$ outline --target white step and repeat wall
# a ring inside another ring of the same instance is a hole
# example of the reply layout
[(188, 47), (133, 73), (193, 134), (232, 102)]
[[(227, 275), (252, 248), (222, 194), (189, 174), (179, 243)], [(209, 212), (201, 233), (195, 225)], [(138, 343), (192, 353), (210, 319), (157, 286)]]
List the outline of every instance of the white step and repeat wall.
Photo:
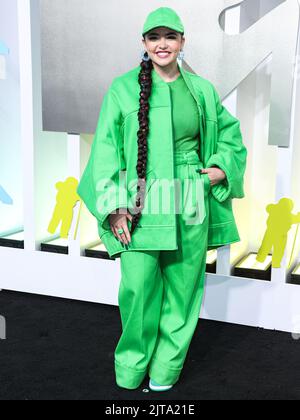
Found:
[(15, 231), (24, 237), (24, 249), (0, 247), (1, 274), (0, 288), (116, 305), (120, 276), (120, 261), (85, 257), (85, 249), (99, 242), (96, 221), (83, 205), (78, 236), (74, 239), (79, 208), (77, 204), (69, 239), (62, 240), (70, 252), (66, 255), (41, 251), (41, 243), (55, 239), (57, 235), (51, 235), (46, 231), (54, 209), (56, 192), (55, 183), (71, 176), (79, 179), (88, 159), (103, 95), (114, 77), (138, 65), (142, 48), (140, 32), (146, 15), (159, 6), (172, 6), (183, 19), (186, 27), (185, 68), (210, 79), (218, 89), (227, 108), (240, 119), (248, 156), (245, 184), (246, 198), (232, 202), (242, 242), (219, 248), (217, 252), (217, 273), (207, 273), (205, 298), (201, 317), (216, 320), (285, 331), (300, 332), (300, 286), (288, 283), (290, 273), (300, 260), (298, 239), (292, 265), (288, 267), (296, 226), (291, 231), (281, 268), (272, 268), (271, 282), (233, 276), (233, 266), (244, 256), (259, 249), (266, 227), (266, 205), (287, 196), (295, 201), (294, 213), (300, 212), (300, 155), (299, 128), (300, 96), (298, 83), (300, 75), (298, 42), (299, 38), (299, 0), (200, 1), (152, 1), (151, 5), (133, 0), (122, 1), (36, 0), (0, 0), (0, 40), (7, 44), (10, 53), (6, 57), (6, 78), (0, 80), (0, 186), (14, 199), (12, 204), (0, 203), (0, 238)]

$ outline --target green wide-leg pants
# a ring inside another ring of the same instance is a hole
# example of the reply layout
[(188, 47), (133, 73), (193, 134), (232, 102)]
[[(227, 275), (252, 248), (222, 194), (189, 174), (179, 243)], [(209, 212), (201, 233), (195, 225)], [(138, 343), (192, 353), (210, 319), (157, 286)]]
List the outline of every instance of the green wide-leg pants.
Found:
[[(204, 168), (195, 150), (188, 152), (175, 152), (175, 176), (182, 181), (190, 179), (189, 188), (185, 189), (185, 205), (182, 212), (176, 215), (177, 223), (178, 250), (163, 251), (159, 250), (141, 251), (127, 251), (121, 253), (121, 279), (119, 289), (118, 299), (122, 325), (122, 334), (115, 350), (115, 365), (116, 383), (121, 387), (129, 389), (135, 389), (141, 384), (148, 371), (151, 378), (162, 385), (173, 384), (178, 381), (199, 317), (204, 291), (207, 247), (209, 210), (207, 196), (210, 190), (210, 182), (207, 174), (199, 174), (196, 169)], [(186, 223), (188, 217), (195, 213), (195, 205), (198, 206), (200, 223)], [(202, 185), (202, 192), (196, 199), (192, 183), (200, 191)]]

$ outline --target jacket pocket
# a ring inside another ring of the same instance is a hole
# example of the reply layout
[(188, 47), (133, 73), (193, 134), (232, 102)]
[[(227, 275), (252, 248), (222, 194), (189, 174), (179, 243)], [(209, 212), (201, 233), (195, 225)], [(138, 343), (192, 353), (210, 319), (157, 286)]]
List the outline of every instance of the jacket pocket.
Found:
[(203, 169), (202, 164), (200, 165), (202, 166), (195, 170), (203, 180), (204, 186), (204, 188), (205, 194), (209, 194), (211, 190), (211, 185), (209, 177), (207, 173), (201, 173), (201, 169)]
[(208, 195), (211, 189), (211, 186), (210, 179), (207, 173), (203, 173), (202, 175), (204, 180), (204, 184), (205, 190), (207, 193)]

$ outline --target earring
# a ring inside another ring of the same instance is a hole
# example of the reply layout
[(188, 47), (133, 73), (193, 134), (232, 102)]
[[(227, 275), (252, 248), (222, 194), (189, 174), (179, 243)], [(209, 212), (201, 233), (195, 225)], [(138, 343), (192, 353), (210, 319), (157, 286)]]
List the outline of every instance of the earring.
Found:
[(150, 57), (149, 57), (147, 52), (146, 51), (142, 51), (141, 53), (141, 57), (143, 61), (148, 62), (150, 59)]
[(178, 57), (180, 59), (178, 60), (183, 60), (185, 55), (184, 51), (181, 50)]

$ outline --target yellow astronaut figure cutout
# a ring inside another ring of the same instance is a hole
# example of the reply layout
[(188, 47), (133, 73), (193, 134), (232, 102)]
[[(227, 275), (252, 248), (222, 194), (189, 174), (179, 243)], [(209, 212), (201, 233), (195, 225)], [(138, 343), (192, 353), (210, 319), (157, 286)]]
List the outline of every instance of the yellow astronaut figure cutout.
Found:
[(273, 268), (280, 268), (287, 241), (288, 232), (293, 224), (300, 223), (300, 211), (297, 215), (291, 213), (294, 206), (293, 200), (287, 198), (283, 198), (276, 204), (270, 204), (265, 208), (269, 214), (267, 222), (267, 228), (260, 248), (257, 254), (256, 260), (263, 263), (273, 246), (272, 265)]
[(71, 227), (73, 218), (73, 209), (77, 202), (80, 201), (80, 198), (76, 191), (78, 186), (78, 180), (72, 177), (68, 177), (65, 182), (60, 182), (56, 183), (56, 188), (58, 192), (56, 196), (56, 204), (53, 215), (48, 227), (48, 233), (54, 234), (60, 222), (62, 222), (61, 226), (60, 237), (63, 238), (68, 238), (69, 231)]

